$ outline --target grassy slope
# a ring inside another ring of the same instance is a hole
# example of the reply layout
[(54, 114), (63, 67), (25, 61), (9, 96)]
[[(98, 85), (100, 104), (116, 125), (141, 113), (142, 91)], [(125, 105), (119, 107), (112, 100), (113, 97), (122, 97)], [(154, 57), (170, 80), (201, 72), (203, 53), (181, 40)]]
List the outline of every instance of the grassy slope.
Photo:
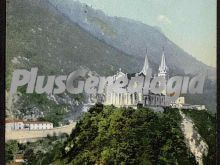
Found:
[[(81, 65), (86, 66), (95, 71), (101, 74), (107, 75), (121, 67), (123, 69), (130, 72), (134, 71), (139, 68), (137, 59), (127, 56), (121, 52), (116, 50), (88, 34), (75, 24), (72, 23), (66, 19), (53, 8), (45, 1), (15, 0), (10, 0), (7, 4), (7, 51), (6, 55), (7, 63), (7, 75), (10, 76), (12, 68), (22, 66), (26, 68), (31, 67), (38, 67), (43, 74), (54, 73), (59, 74), (63, 68), (65, 74), (67, 74)], [(11, 59), (18, 56), (25, 57), (31, 60), (28, 62), (24, 62), (19, 65), (12, 65)]]
[[(7, 0), (7, 26), (6, 49), (6, 66), (7, 90), (9, 90), (12, 71), (16, 68), (22, 68), (29, 69), (32, 67), (38, 67), (39, 69), (38, 74), (43, 75), (49, 75), (53, 74), (58, 75), (62, 74), (66, 75), (78, 68), (80, 66), (85, 66), (102, 75), (108, 75), (114, 73), (120, 67), (129, 72), (137, 70), (139, 68), (137, 59), (130, 57), (121, 52), (116, 50), (88, 34), (75, 24), (72, 23), (58, 12), (45, 1), (43, 0)], [(54, 121), (56, 126), (58, 121), (62, 120), (62, 116), (60, 114), (61, 109), (67, 107), (64, 105), (57, 106), (54, 101), (45, 101), (42, 103), (42, 99), (47, 99), (45, 95), (27, 95), (24, 91), (16, 106), (16, 110), (18, 109), (22, 112), (32, 111), (32, 107), (36, 107), (45, 112), (47, 121), (49, 116), (49, 121)], [(12, 63), (12, 60), (16, 57), (19, 63)]]

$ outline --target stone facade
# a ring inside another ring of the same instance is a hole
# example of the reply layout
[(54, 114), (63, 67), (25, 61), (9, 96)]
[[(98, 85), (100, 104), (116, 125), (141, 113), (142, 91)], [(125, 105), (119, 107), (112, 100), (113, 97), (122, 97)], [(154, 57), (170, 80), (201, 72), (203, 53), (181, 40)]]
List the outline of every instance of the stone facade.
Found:
[[(130, 92), (120, 93), (106, 90), (104, 105), (113, 105), (117, 107), (137, 106), (137, 104), (141, 104), (145, 106), (165, 106), (165, 98), (166, 94), (164, 91), (162, 94), (158, 94), (150, 93), (146, 95), (142, 93), (144, 92), (143, 91), (138, 93), (128, 93)], [(147, 55), (146, 55), (143, 68), (139, 73), (130, 74), (121, 72), (121, 69), (113, 76), (111, 81), (114, 82), (123, 76), (128, 76), (126, 77), (130, 80), (133, 77), (139, 75), (137, 76), (142, 76), (145, 80), (145, 76), (146, 78), (148, 72), (149, 66)], [(159, 70), (158, 75), (155, 76), (160, 76), (166, 79), (167, 81), (168, 75), (168, 68), (166, 65), (165, 56), (163, 51), (162, 56), (161, 63), (158, 70)], [(151, 74), (151, 79), (153, 79), (153, 77)]]

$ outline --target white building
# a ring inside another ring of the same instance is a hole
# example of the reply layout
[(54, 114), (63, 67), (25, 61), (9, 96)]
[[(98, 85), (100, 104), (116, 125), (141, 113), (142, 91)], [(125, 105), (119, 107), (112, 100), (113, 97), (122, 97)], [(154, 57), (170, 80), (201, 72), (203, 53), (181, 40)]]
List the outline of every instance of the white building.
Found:
[(26, 129), (33, 130), (41, 130), (52, 129), (53, 127), (53, 123), (48, 122), (44, 121), (25, 121), (24, 124)]
[(14, 119), (16, 120), (6, 120), (6, 131), (24, 130), (41, 130), (52, 129), (53, 127), (53, 123), (42, 121), (26, 121), (18, 120)]
[[(147, 105), (152, 106), (165, 106), (166, 89), (161, 93), (163, 94), (155, 94), (150, 92), (147, 95), (143, 94), (143, 86), (142, 89), (140, 93), (128, 93), (130, 92), (120, 93), (106, 90), (106, 92), (104, 104), (107, 105), (112, 105), (112, 104), (117, 107), (123, 107), (132, 106), (136, 108), (137, 104), (141, 104), (145, 106)], [(149, 65), (147, 55), (146, 55), (143, 68), (142, 69), (139, 73), (135, 73), (131, 74), (121, 72), (121, 68), (115, 75), (111, 77), (113, 79), (110, 81), (114, 82), (124, 76), (127, 76), (128, 80), (131, 80), (133, 77), (138, 76), (143, 77), (144, 80), (146, 76), (150, 76), (151, 81), (154, 77), (151, 75), (147, 75), (148, 73)], [(168, 68), (166, 64), (165, 56), (163, 50), (162, 56), (161, 63), (158, 70), (158, 74), (156, 76), (160, 77), (164, 77), (167, 82), (168, 76)], [(127, 85), (125, 88), (127, 89)], [(107, 90), (107, 85), (106, 88)]]
[(182, 108), (185, 103), (185, 97), (179, 97), (179, 99), (178, 97), (176, 101), (171, 103), (171, 107), (176, 108)]
[[(121, 77), (123, 81), (123, 78), (126, 76), (129, 82), (130, 82), (133, 77), (143, 78), (145, 80), (147, 77), (151, 82), (154, 78), (159, 77), (161, 77), (165, 79), (166, 85), (169, 77), (169, 69), (166, 64), (165, 54), (163, 49), (160, 65), (158, 69), (158, 73), (153, 76), (152, 75), (148, 75), (149, 73), (153, 74), (147, 69), (150, 69), (149, 66), (147, 55), (146, 55), (143, 68), (142, 69), (139, 73), (135, 73), (131, 74), (127, 73), (123, 73), (120, 68), (119, 71), (108, 80), (108, 82), (105, 87), (105, 91), (104, 100), (102, 97), (100, 100), (101, 103), (104, 103), (104, 105), (113, 105), (117, 107), (130, 107), (137, 108), (137, 105), (140, 105), (152, 107), (156, 108), (169, 106), (173, 108), (190, 109), (201, 110), (206, 109), (205, 105), (193, 105), (185, 104), (185, 97), (180, 96), (175, 101), (171, 101), (171, 102), (168, 106), (167, 104), (167, 100), (169, 103), (169, 98), (167, 93), (166, 90), (166, 86), (165, 87), (161, 94), (156, 94), (151, 92), (150, 88), (149, 86), (149, 90), (148, 94), (144, 94), (143, 90), (144, 90), (143, 84), (141, 84), (141, 92), (137, 93), (129, 93), (128, 90), (128, 85), (123, 87), (123, 88), (127, 92), (120, 92), (112, 90), (108, 90), (109, 83), (110, 84), (114, 84), (117, 80), (121, 81)], [(137, 85), (134, 82), (133, 86)], [(145, 93), (147, 93), (146, 90)]]
[(206, 110), (206, 109), (205, 105), (193, 105), (187, 104), (183, 104), (181, 108), (182, 109), (186, 109), (186, 110), (190, 109), (197, 110)]
[(24, 129), (24, 124), (22, 120), (19, 120), (16, 119), (12, 120), (6, 120), (5, 124), (6, 123), (5, 125), (6, 131), (19, 130)]
[[(123, 106), (132, 106), (137, 104), (137, 101), (142, 101), (141, 95), (139, 94), (131, 94), (127, 92), (128, 93), (124, 93), (112, 92), (114, 91), (108, 92), (110, 91), (106, 90), (105, 102), (104, 104), (108, 105), (112, 105), (112, 104), (118, 107)], [(114, 82), (118, 79), (125, 75), (128, 76), (129, 79), (130, 75), (131, 74), (126, 74), (122, 72), (121, 73), (121, 68), (117, 74), (113, 76), (112, 77), (112, 81)]]

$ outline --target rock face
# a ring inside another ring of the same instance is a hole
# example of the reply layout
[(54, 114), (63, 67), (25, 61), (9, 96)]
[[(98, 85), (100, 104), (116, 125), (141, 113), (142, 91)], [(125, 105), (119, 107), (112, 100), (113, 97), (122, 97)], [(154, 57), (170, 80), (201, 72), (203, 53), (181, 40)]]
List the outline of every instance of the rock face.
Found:
[(199, 165), (203, 165), (203, 156), (207, 156), (208, 152), (208, 146), (204, 140), (202, 139), (200, 135), (197, 131), (192, 120), (190, 118), (186, 117), (186, 115), (180, 110), (179, 112), (183, 119), (181, 124), (181, 128), (183, 132), (185, 139), (186, 143), (188, 146), (191, 152), (195, 157)]
[(19, 99), (19, 95), (11, 95), (6, 89), (5, 93), (6, 97), (6, 116), (10, 116), (8, 117), (12, 118), (14, 117), (14, 113), (16, 110), (15, 104)]

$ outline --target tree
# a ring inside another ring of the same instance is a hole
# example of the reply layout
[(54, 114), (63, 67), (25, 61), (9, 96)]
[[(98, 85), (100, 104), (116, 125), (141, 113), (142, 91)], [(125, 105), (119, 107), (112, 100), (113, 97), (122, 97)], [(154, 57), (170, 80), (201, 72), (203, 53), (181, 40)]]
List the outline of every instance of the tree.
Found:
[(7, 162), (8, 162), (14, 159), (16, 154), (18, 153), (19, 149), (17, 141), (13, 140), (11, 140), (7, 142), (5, 147), (6, 155), (6, 159), (5, 157), (6, 161)]

